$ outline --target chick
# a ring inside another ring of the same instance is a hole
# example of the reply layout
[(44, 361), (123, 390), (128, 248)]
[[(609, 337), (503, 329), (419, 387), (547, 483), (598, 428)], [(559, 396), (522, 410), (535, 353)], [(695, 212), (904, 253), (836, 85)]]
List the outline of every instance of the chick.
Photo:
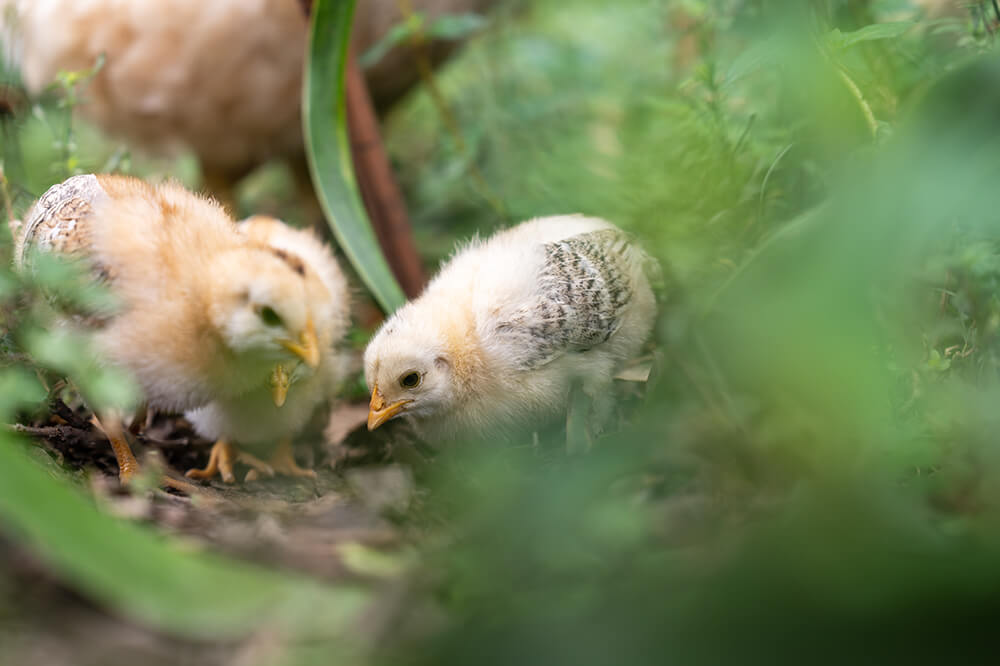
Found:
[[(299, 359), (314, 367), (320, 363), (319, 347), (307, 284), (297, 264), (283, 254), (242, 234), (218, 204), (172, 184), (154, 186), (130, 177), (82, 174), (52, 187), (40, 198), (15, 234), (15, 263), (20, 270), (32, 270), (35, 252), (49, 252), (85, 261), (96, 280), (106, 283), (118, 304), (117, 310), (86, 318), (103, 359), (133, 374), (150, 407), (168, 411), (184, 411), (221, 399), (233, 399), (265, 384), (276, 365)], [(100, 419), (116, 453), (122, 481), (128, 481), (138, 469), (116, 415), (103, 413)]]
[(102, 53), (106, 63), (88, 87), (81, 109), (97, 125), (149, 150), (164, 152), (185, 145), (201, 159), (206, 184), (218, 194), (228, 195), (230, 185), (263, 160), (302, 153), (299, 100), (307, 22), (295, 0), (216, 0), (210, 3), (188, 0), (135, 3), (125, 0), (0, 0), (14, 14), (8, 31), (17, 38), (13, 54), (28, 90), (35, 95), (52, 82), (59, 71), (80, 71), (92, 68)]
[(559, 216), (530, 220), (483, 241), (475, 240), (457, 252), (417, 299), (404, 306), (385, 322), (365, 351), (365, 375), (372, 393), (367, 427), (373, 430), (392, 418), (408, 417), (422, 436), (430, 441), (483, 433), (502, 434), (545, 417), (565, 413), (574, 385), (595, 400), (610, 387), (615, 370), (637, 353), (650, 334), (655, 314), (655, 301), (647, 274), (649, 259), (623, 232), (604, 220), (580, 216)]
[[(103, 53), (106, 62), (87, 89), (80, 110), (98, 126), (146, 150), (163, 153), (181, 145), (193, 151), (201, 162), (207, 188), (231, 205), (233, 185), (257, 165), (271, 159), (289, 159), (303, 189), (308, 183), (305, 169), (300, 104), (308, 25), (300, 0), (160, 0), (151, 3), (126, 0), (0, 0), (0, 23), (8, 48), (3, 59), (19, 66), (24, 83), (33, 95), (43, 91), (60, 71), (89, 71)], [(368, 76), (377, 104), (383, 107), (396, 100), (418, 80), (417, 61), (407, 47), (395, 48)], [(402, 20), (395, 0), (371, 0), (358, 3), (355, 46), (360, 52), (372, 46)], [(432, 18), (449, 13), (479, 11), (496, 0), (416, 0), (414, 8)], [(445, 52), (435, 49), (432, 55), (438, 61)]]
[[(211, 478), (218, 474), (228, 483), (234, 482), (233, 461), (239, 457), (254, 466), (247, 479), (259, 473), (314, 477), (315, 472), (297, 466), (292, 453), (292, 437), (302, 429), (320, 404), (327, 400), (345, 374), (345, 357), (335, 349), (348, 330), (350, 306), (347, 282), (329, 247), (323, 243), (310, 231), (294, 229), (273, 218), (257, 216), (240, 223), (240, 231), (254, 243), (266, 245), (302, 272), (309, 304), (314, 316), (318, 355), (318, 368), (298, 361), (278, 365), (270, 382), (242, 395), (215, 400), (204, 406), (187, 412), (186, 416), (200, 435), (217, 441), (207, 468), (187, 471), (188, 478), (202, 479)], [(261, 461), (255, 454), (268, 455), (268, 462)], [(240, 444), (241, 452), (237, 453), (234, 443)]]

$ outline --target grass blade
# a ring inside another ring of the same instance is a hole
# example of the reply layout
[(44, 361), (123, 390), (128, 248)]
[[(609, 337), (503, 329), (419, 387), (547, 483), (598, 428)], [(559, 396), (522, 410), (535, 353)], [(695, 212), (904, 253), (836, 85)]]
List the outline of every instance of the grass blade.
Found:
[(336, 239), (361, 278), (385, 312), (392, 312), (406, 300), (382, 253), (370, 221), (361, 201), (353, 168), (347, 131), (344, 76), (355, 0), (317, 0), (314, 5), (303, 95), (304, 130), (308, 160), (319, 200)]

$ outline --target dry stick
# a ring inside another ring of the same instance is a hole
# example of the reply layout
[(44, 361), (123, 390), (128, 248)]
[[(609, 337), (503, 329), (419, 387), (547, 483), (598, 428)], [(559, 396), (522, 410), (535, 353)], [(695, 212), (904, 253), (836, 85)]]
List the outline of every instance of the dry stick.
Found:
[(391, 168), (379, 131), (378, 121), (363, 77), (352, 47), (348, 60), (345, 77), (345, 93), (351, 149), (360, 191), (380, 245), (393, 272), (407, 297), (414, 298), (423, 289), (426, 279), (414, 241), (406, 205)]
[(14, 423), (6, 426), (6, 430), (10, 431), (33, 436), (46, 437), (57, 437), (71, 435), (80, 435), (88, 439), (95, 440), (99, 439), (103, 440), (103, 434), (95, 437), (91, 431), (81, 429), (71, 425), (42, 426), (40, 427), (28, 426)]

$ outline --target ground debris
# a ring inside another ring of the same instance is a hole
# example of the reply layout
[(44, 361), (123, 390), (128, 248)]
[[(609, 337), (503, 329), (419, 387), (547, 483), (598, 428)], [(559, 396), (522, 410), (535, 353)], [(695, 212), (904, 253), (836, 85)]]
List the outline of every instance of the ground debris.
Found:
[[(276, 478), (231, 485), (215, 481), (197, 486), (193, 495), (159, 490), (156, 481), (160, 470), (179, 478), (184, 470), (204, 465), (213, 442), (200, 438), (183, 417), (156, 413), (134, 439), (135, 452), (150, 475), (149, 483), (126, 489), (117, 484), (117, 463), (103, 434), (91, 424), (89, 413), (82, 405), (72, 408), (57, 398), (52, 401), (48, 414), (31, 423), (13, 425), (12, 429), (33, 438), (61, 466), (81, 474), (87, 488), (109, 512), (125, 519), (149, 523), (199, 544), (252, 562), (294, 570), (325, 579), (340, 579), (356, 575), (341, 563), (341, 547), (347, 543), (390, 551), (404, 541), (398, 527), (384, 516), (404, 508), (412, 491), (412, 480), (395, 466), (384, 472), (363, 473), (349, 481), (344, 474), (359, 463), (387, 462), (386, 444), (370, 436), (364, 424), (368, 408), (362, 404), (343, 403), (335, 407), (324, 431), (308, 429), (297, 441), (296, 453), (318, 472), (315, 479)], [(369, 451), (350, 460), (333, 457), (337, 446), (349, 438), (354, 451)], [(369, 447), (364, 443), (368, 438), (375, 442)]]
[[(408, 472), (394, 465), (361, 472), (353, 461), (335, 468), (329, 441), (319, 426), (308, 430), (298, 440), (296, 454), (318, 471), (315, 479), (278, 478), (228, 485), (217, 481), (197, 486), (192, 494), (163, 491), (156, 481), (161, 471), (175, 476), (189, 468), (203, 465), (212, 443), (198, 437), (183, 417), (157, 414), (134, 439), (134, 449), (144, 468), (143, 479), (125, 489), (117, 481), (117, 463), (102, 432), (91, 424), (89, 412), (81, 405), (72, 408), (56, 398), (47, 414), (10, 428), (35, 440), (40, 458), (50, 457), (108, 512), (125, 520), (145, 523), (183, 539), (189, 547), (211, 550), (272, 569), (281, 569), (332, 582), (363, 582), (384, 585), (414, 566), (412, 536), (393, 516), (409, 504), (414, 485)], [(268, 652), (282, 647), (265, 629), (234, 641), (181, 641), (107, 613), (54, 578), (45, 565), (25, 549), (0, 539), (0, 617), (0, 663), (89, 664), (143, 663), (148, 665), (269, 663)], [(352, 439), (352, 448), (364, 449), (366, 406), (345, 404), (339, 407), (341, 439)], [(364, 457), (366, 462), (385, 460), (386, 442), (376, 441), (377, 455)]]

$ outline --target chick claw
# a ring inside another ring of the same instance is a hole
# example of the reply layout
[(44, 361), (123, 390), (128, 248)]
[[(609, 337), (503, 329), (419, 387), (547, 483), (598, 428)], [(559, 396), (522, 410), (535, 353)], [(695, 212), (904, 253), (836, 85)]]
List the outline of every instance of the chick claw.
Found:
[[(277, 448), (273, 454), (269, 462), (269, 466), (275, 473), (295, 477), (315, 479), (317, 476), (314, 470), (302, 468), (296, 462), (293, 455), (292, 444), (291, 439), (286, 438), (281, 440)], [(245, 482), (256, 481), (259, 477), (255, 468), (246, 473)]]
[(184, 474), (187, 478), (199, 480), (210, 480), (218, 474), (226, 484), (235, 483), (234, 464), (238, 461), (244, 463), (267, 477), (274, 477), (275, 471), (271, 465), (250, 454), (236, 449), (230, 442), (219, 439), (212, 448), (208, 465), (202, 469), (190, 469)]

